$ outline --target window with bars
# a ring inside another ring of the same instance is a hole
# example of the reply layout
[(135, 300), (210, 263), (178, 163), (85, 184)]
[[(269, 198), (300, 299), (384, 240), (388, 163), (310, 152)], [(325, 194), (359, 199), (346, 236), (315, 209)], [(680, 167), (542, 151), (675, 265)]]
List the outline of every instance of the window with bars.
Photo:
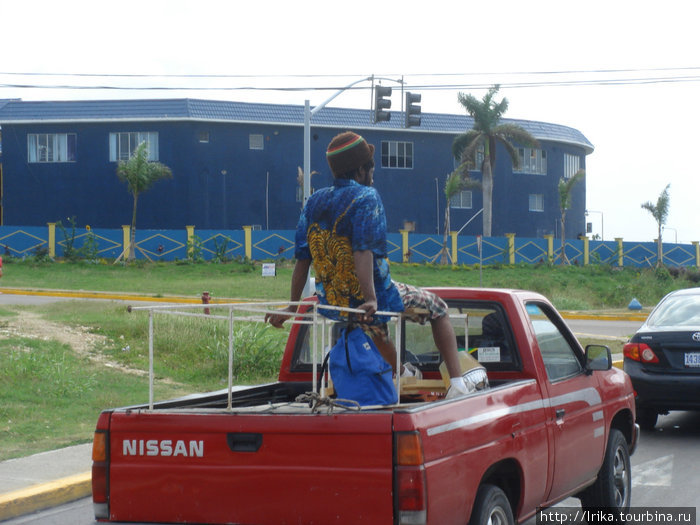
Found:
[(580, 167), (580, 156), (566, 153), (564, 155), (564, 178), (568, 179), (572, 177), (579, 171)]
[(453, 208), (468, 209), (472, 208), (472, 190), (463, 190), (457, 194), (452, 197), (450, 201), (450, 206)]
[(413, 143), (400, 141), (382, 141), (381, 146), (381, 166), (384, 168), (391, 168), (412, 169), (414, 157), (413, 154)]
[(264, 150), (264, 138), (262, 134), (249, 134), (249, 150)]
[(112, 162), (129, 160), (136, 149), (142, 142), (146, 143), (149, 161), (159, 161), (158, 132), (114, 132), (109, 134), (109, 160)]
[(76, 157), (77, 137), (75, 133), (46, 133), (42, 134), (28, 134), (28, 162), (33, 163), (76, 162)]
[(519, 166), (514, 172), (531, 174), (546, 175), (547, 173), (547, 156), (546, 151), (532, 148), (518, 148)]
[(544, 212), (544, 198), (543, 194), (529, 194), (529, 211), (534, 212)]

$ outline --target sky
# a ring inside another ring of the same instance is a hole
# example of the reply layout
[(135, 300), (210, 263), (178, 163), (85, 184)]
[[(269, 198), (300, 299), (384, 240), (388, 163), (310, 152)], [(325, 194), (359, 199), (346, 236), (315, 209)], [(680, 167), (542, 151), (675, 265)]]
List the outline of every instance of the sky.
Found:
[[(339, 88), (372, 75), (395, 87), (402, 78), (406, 90), (422, 94), (422, 112), (464, 114), (457, 93), (470, 93), (480, 99), (492, 84), (501, 84), (500, 96), (507, 98), (510, 107), (504, 117), (557, 123), (579, 129), (596, 148), (586, 159), (587, 208), (594, 233), (608, 240), (650, 241), (657, 237), (657, 222), (640, 204), (650, 200), (653, 204), (669, 183), (670, 209), (663, 237), (666, 242), (700, 241), (700, 219), (696, 211), (698, 168), (694, 160), (700, 126), (700, 34), (692, 1), (561, 0), (417, 1), (411, 0), (299, 1), (169, 0), (32, 0), (0, 0), (0, 99), (51, 100), (126, 98), (199, 98), (303, 105), (308, 98), (312, 107), (325, 101)], [(329, 104), (337, 107), (370, 108), (369, 81), (340, 95)], [(393, 109), (401, 106), (400, 96), (393, 96)]]

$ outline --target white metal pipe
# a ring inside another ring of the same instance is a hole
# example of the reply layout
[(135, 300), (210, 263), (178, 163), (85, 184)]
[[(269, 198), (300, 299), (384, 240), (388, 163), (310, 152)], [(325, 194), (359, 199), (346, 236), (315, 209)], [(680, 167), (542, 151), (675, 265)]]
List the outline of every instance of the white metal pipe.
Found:
[(154, 403), (154, 369), (153, 364), (154, 358), (154, 354), (153, 347), (154, 349), (153, 339), (154, 335), (153, 326), (153, 311), (149, 311), (149, 409), (153, 411)]
[(232, 410), (232, 397), (233, 375), (233, 366), (234, 344), (234, 333), (233, 329), (234, 321), (234, 308), (229, 308), (229, 321), (228, 325), (229, 331), (228, 336), (229, 340), (228, 357), (228, 383), (227, 406), (227, 410)]

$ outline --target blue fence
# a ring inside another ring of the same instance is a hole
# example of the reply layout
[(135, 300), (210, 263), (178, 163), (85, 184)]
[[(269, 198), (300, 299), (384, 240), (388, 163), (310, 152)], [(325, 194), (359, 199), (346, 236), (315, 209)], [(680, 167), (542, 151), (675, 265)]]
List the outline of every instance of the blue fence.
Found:
[[(136, 258), (167, 261), (187, 259), (191, 252), (206, 260), (218, 258), (236, 259), (246, 257), (256, 260), (292, 259), (294, 255), (294, 230), (196, 230), (190, 228), (181, 230), (135, 230)], [(0, 226), (0, 255), (24, 258), (44, 253), (62, 257), (70, 248), (80, 254), (90, 253), (102, 258), (115, 259), (122, 255), (128, 234), (122, 229), (98, 229), (72, 228), (32, 227)], [(452, 263), (470, 265), (479, 263), (490, 264), (561, 262), (561, 247), (559, 239), (503, 237), (478, 238), (474, 236), (448, 236), (447, 249)], [(566, 257), (573, 264), (609, 264), (617, 266), (654, 267), (657, 260), (657, 246), (655, 242), (598, 241), (583, 239), (573, 239), (566, 242)], [(419, 263), (440, 261), (445, 237), (440, 235), (410, 234), (404, 232), (387, 234), (389, 259), (394, 262), (408, 261)], [(668, 266), (700, 266), (700, 250), (696, 241), (690, 244), (663, 243), (663, 263)]]

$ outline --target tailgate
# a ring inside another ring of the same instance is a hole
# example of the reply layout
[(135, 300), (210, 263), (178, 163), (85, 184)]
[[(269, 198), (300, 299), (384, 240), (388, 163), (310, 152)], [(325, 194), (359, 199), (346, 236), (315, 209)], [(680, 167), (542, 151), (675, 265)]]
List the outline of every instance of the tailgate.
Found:
[(110, 428), (109, 506), (110, 519), (120, 521), (190, 522), (251, 524), (316, 523), (392, 523), (392, 415), (391, 411), (332, 414), (246, 414), (160, 413), (134, 411), (113, 413)]

